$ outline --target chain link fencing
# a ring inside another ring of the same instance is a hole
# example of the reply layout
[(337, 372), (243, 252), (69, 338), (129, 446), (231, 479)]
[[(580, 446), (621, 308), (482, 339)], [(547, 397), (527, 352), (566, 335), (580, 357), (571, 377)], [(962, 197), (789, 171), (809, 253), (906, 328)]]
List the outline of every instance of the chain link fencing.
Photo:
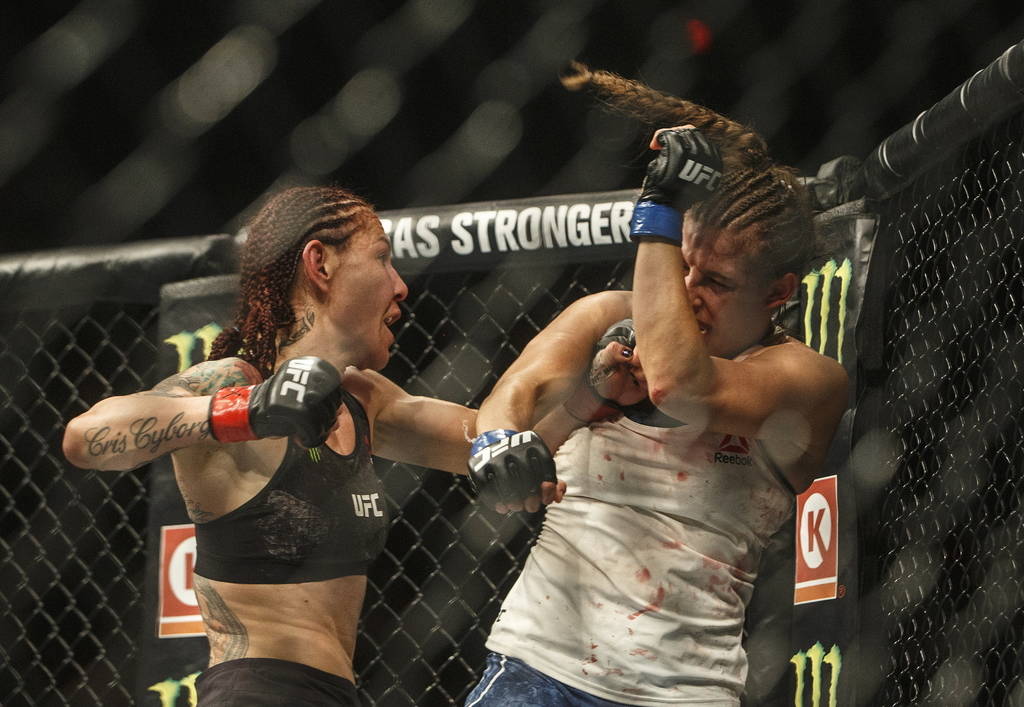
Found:
[(874, 462), (857, 468), (867, 485), (876, 485), (878, 508), (861, 526), (879, 530), (865, 535), (875, 598), (880, 618), (883, 675), (873, 704), (996, 705), (1024, 703), (1024, 578), (1024, 255), (1024, 117), (1018, 115), (992, 129), (879, 205), (878, 247), (888, 249), (877, 286), (885, 288), (879, 368), (872, 371), (859, 414), (877, 413), (876, 421), (860, 437), (861, 450)]
[(64, 308), (1, 313), (0, 320), (5, 335), (0, 346), (0, 396), (4, 400), (0, 436), (3, 452), (0, 480), (0, 551), (6, 559), (0, 586), (0, 656), (0, 703), (8, 706), (55, 704), (127, 704), (136, 642), (141, 626), (141, 591), (145, 554), (144, 538), (148, 505), (144, 475), (137, 473), (104, 474), (74, 470), (64, 460), (60, 448), (64, 422), (106, 396), (134, 392), (150, 382), (156, 359), (156, 306), (98, 302)]
[[(854, 37), (840, 50), (821, 40), (835, 30), (838, 3), (803, 3), (786, 30), (765, 43), (744, 82), (757, 84), (763, 94), (739, 97), (713, 72), (695, 71), (696, 52), (664, 40), (668, 27), (684, 27), (688, 15), (675, 3), (619, 11), (611, 2), (540, 3), (536, 16), (510, 27), (499, 13), (495, 24), (509, 29), (499, 44), (474, 50), (482, 66), (449, 49), (449, 37), (489, 35), (472, 2), (446, 2), (434, 22), (422, 22), (424, 3), (394, 3), (375, 11), (365, 36), (337, 41), (338, 6), (317, 2), (232, 4), (233, 17), (213, 17), (193, 47), (175, 41), (161, 59), (173, 72), (137, 60), (121, 44), (151, 49), (134, 34), (176, 19), (128, 0), (104, 0), (68, 13), (21, 55), (10, 76), (17, 88), (0, 109), (0, 133), (22, 136), (0, 151), (0, 183), (8, 210), (29, 203), (26, 233), (50, 230), (87, 240), (188, 232), (187, 212), (206, 224), (236, 223), (256, 194), (284, 182), (310, 181), (368, 164), (354, 179), (397, 203), (441, 203), (500, 194), (615, 188), (638, 151), (622, 126), (595, 110), (580, 121), (577, 143), (549, 140), (542, 149), (520, 149), (523, 135), (543, 135), (569, 99), (549, 84), (561, 63), (598, 45), (651, 46), (637, 72), (674, 94), (723, 98), (706, 101), (737, 117), (759, 116), (761, 129), (782, 153), (828, 158), (837, 140), (846, 150), (865, 147), (878, 136), (869, 126), (920, 107), (897, 105), (909, 95), (926, 42), (948, 54), (968, 45), (979, 57), (1021, 25), (1020, 11), (955, 1), (932, 13), (856, 7), (876, 38), (888, 32), (912, 40), (864, 47)], [(863, 705), (1024, 704), (1024, 569), (1022, 390), (1024, 270), (1021, 177), (1023, 121), (1019, 115), (996, 127), (892, 197), (871, 204), (879, 216), (878, 242), (887, 247), (879, 363), (862, 370), (864, 418), (855, 438), (854, 464), (862, 494), (865, 657), (881, 668), (864, 679)], [(130, 705), (143, 621), (148, 469), (104, 474), (70, 469), (59, 451), (64, 422), (106, 396), (132, 392), (155, 383), (159, 348), (155, 291), (133, 298), (73, 289), (65, 276), (0, 302), (0, 554), (0, 705)], [(396, 515), (386, 550), (371, 571), (356, 659), (363, 695), (373, 705), (444, 705), (460, 702), (482, 668), (485, 635), (529, 548), (539, 516), (498, 516), (474, 504), (466, 484), (446, 474), (377, 461)], [(627, 285), (628, 263), (498, 269), (413, 277), (394, 358), (385, 373), (410, 391), (476, 406), (527, 341), (562, 308), (585, 293)], [(414, 92), (388, 94), (399, 86), (427, 86), (436, 74), (472, 89), (436, 139), (420, 135)], [(291, 94), (287, 66), (327, 44), (346, 56), (319, 65), (345, 71), (323, 82), (318, 99)], [(102, 110), (74, 102), (81, 132), (61, 133), (56, 108), (86, 92), (82, 82), (123, 89)], [(745, 17), (727, 2), (707, 11), (720, 41), (747, 47)], [(426, 156), (392, 193), (388, 165), (407, 136), (420, 136)], [(835, 73), (827, 55), (855, 50), (878, 61)], [(834, 121), (829, 131), (794, 131), (788, 109)], [(210, 98), (208, 113), (182, 112), (172, 99), (185, 94)], [(143, 273), (154, 285), (227, 269)], [(217, 189), (230, 189), (235, 218), (211, 205)], [(46, 192), (71, 205), (60, 215), (34, 195)], [(49, 51), (61, 37), (79, 40), (80, 53)], [(96, 142), (116, 142), (117, 158), (93, 154)], [(874, 75), (886, 75), (889, 97), (872, 93)], [(99, 141), (90, 128), (110, 124), (119, 134)], [(252, 141), (214, 151), (231, 133)], [(789, 93), (821, 100), (813, 112)], [(252, 148), (273, 141), (286, 155)], [(383, 98), (390, 115), (366, 111)], [(483, 155), (467, 151), (483, 135)], [(241, 175), (239, 154), (253, 161)], [(123, 80), (144, 74), (157, 83)], [(203, 77), (218, 89), (204, 95)]]

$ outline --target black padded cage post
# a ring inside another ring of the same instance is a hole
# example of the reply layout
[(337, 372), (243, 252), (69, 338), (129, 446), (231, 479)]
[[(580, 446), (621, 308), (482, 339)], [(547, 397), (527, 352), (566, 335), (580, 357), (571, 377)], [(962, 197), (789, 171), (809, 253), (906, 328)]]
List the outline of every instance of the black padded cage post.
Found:
[(1024, 41), (884, 141), (867, 160), (854, 181), (878, 219), (878, 232), (858, 335), (860, 389), (852, 462), (862, 494), (862, 644), (869, 646), (859, 678), (864, 705), (1017, 704), (1024, 696), (1019, 679), (1024, 667), (1024, 359)]

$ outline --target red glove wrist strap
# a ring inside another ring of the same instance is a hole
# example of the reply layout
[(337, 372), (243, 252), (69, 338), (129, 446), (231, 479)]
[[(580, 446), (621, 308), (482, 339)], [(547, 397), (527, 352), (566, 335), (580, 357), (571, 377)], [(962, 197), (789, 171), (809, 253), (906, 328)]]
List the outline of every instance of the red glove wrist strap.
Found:
[(226, 387), (219, 390), (212, 396), (209, 412), (209, 418), (211, 434), (218, 442), (228, 443), (246, 441), (258, 439), (249, 424), (249, 402), (252, 386)]

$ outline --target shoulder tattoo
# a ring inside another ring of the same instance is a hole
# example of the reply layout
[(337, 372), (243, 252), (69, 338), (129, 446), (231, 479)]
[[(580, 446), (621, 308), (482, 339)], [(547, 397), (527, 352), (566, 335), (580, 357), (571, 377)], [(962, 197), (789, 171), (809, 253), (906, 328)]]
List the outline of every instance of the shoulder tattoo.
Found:
[(200, 363), (183, 372), (172, 375), (160, 382), (145, 394), (163, 397), (178, 397), (190, 395), (209, 395), (224, 387), (251, 385), (260, 382), (261, 377), (252, 365), (238, 358), (230, 358)]

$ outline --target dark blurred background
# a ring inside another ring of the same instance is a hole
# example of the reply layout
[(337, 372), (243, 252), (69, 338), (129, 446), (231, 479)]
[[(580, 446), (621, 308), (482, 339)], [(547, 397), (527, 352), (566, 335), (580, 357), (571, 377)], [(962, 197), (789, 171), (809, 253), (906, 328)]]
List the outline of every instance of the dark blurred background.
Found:
[(559, 87), (557, 73), (573, 58), (632, 77), (749, 122), (766, 136), (777, 158), (812, 174), (820, 163), (843, 153), (864, 157), (881, 139), (910, 120), (1024, 36), (1024, 5), (1019, 1), (945, 0), (941, 2), (692, 0), (529, 0), (522, 2), (458, 0), (375, 0), (371, 2), (292, 0), (145, 1), (141, 0), (20, 0), (0, 6), (0, 249), (7, 252), (234, 231), (249, 208), (267, 192), (293, 182), (334, 182), (355, 188), (383, 209), (633, 187), (639, 183), (645, 138), (634, 125), (602, 113), (592, 100)]

